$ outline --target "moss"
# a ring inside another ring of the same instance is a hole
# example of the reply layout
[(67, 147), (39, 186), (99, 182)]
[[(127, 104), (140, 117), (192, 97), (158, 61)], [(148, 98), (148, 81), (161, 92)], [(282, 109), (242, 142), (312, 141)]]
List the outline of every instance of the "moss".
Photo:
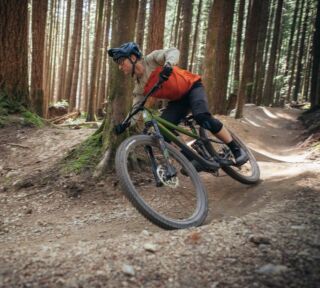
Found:
[(0, 116), (0, 128), (3, 128), (5, 125), (7, 121), (6, 122), (6, 117)]
[(23, 124), (27, 126), (33, 126), (38, 127), (40, 128), (44, 126), (44, 123), (42, 119), (37, 115), (29, 111), (26, 111), (22, 112), (22, 114), (24, 123)]
[(101, 156), (102, 152), (102, 134), (92, 135), (77, 147), (70, 152), (64, 159), (63, 168), (64, 172), (68, 173), (72, 172), (79, 173), (85, 170), (91, 170), (95, 167), (99, 160)]
[(19, 101), (17, 97), (9, 97), (7, 92), (4, 90), (0, 90), (0, 115), (6, 115), (14, 113), (18, 113), (24, 111), (24, 109), (23, 105), (21, 101)]

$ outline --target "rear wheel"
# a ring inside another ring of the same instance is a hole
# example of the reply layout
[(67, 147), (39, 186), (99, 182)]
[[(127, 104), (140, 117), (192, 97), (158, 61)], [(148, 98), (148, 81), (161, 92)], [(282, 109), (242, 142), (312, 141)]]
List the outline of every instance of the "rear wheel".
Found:
[[(161, 227), (167, 229), (178, 229), (201, 225), (206, 217), (208, 208), (207, 195), (197, 172), (190, 162), (177, 150), (167, 143), (170, 160), (170, 164), (177, 173), (172, 177), (167, 178), (168, 165), (160, 149), (159, 144), (155, 137), (144, 135), (136, 135), (127, 139), (119, 146), (116, 156), (116, 171), (125, 195), (137, 209), (141, 213), (149, 220)], [(152, 169), (152, 162), (149, 155), (151, 149), (156, 165), (155, 169)], [(188, 176), (184, 175), (180, 172), (182, 168)], [(158, 183), (155, 181), (158, 177)]]
[[(239, 137), (234, 134), (233, 132), (229, 131), (232, 136), (234, 141), (248, 154), (249, 160), (244, 164), (240, 166), (227, 166), (221, 167), (227, 174), (236, 180), (244, 184), (256, 184), (260, 179), (260, 170), (256, 160), (254, 156), (250, 150), (246, 146)], [(206, 148), (212, 156), (217, 156), (225, 159), (234, 161), (233, 156), (228, 146), (218, 140), (219, 143), (209, 141), (211, 142), (206, 143)], [(206, 130), (201, 127), (200, 130), (200, 136), (208, 139), (212, 138), (210, 132)]]

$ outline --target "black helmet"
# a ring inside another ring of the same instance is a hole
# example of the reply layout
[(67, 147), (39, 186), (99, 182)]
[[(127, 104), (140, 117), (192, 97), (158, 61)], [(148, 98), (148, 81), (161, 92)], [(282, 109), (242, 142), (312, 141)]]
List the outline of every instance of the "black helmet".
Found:
[(115, 62), (116, 62), (121, 58), (129, 58), (133, 53), (139, 60), (142, 56), (142, 53), (141, 53), (137, 44), (133, 42), (123, 43), (119, 48), (112, 48), (108, 50), (108, 53), (110, 57), (112, 57)]

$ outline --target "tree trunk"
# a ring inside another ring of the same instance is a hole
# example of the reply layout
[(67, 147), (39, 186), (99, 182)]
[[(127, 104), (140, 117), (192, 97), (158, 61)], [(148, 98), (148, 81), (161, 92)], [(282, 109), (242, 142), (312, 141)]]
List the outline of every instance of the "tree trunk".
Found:
[(261, 16), (261, 22), (259, 26), (259, 31), (257, 48), (256, 59), (256, 74), (254, 84), (253, 98), (253, 102), (257, 104), (257, 105), (261, 105), (262, 97), (262, 92), (264, 80), (265, 72), (265, 64), (266, 64), (263, 60), (264, 52), (266, 41), (267, 30), (269, 17), (269, 8), (270, 2), (269, 0), (265, 0), (262, 5)]
[(47, 9), (47, 1), (33, 0), (32, 3), (32, 58), (31, 81), (31, 106), (33, 111), (42, 117), (45, 115), (44, 108), (44, 101), (43, 78), (44, 50), (45, 38), (46, 19)]
[(179, 66), (184, 69), (188, 69), (188, 60), (189, 52), (190, 38), (192, 27), (192, 16), (193, 4), (193, 0), (181, 0), (182, 2), (182, 17), (183, 22), (182, 27), (182, 36), (180, 46), (180, 57)]
[(206, 90), (208, 94), (209, 108), (212, 113), (225, 114), (226, 112), (226, 99), (229, 68), (229, 55), (234, 7), (235, 1), (215, 0), (212, 6), (212, 10), (210, 16), (211, 23), (209, 23), (206, 52), (206, 58), (204, 74), (204, 84), (207, 90)]
[(102, 105), (106, 97), (106, 86), (107, 80), (106, 82), (107, 71), (107, 67), (108, 57), (107, 48), (109, 44), (109, 37), (105, 37), (109, 34), (111, 19), (111, 6), (112, 2), (111, 0), (107, 0), (105, 11), (106, 11), (106, 21), (105, 30), (104, 34), (105, 36), (103, 47), (103, 51), (105, 51), (102, 62), (102, 67), (101, 82), (99, 86), (99, 90), (98, 95), (99, 95), (98, 100), (99, 98), (98, 105), (98, 109), (102, 109)]
[(71, 44), (69, 55), (68, 68), (66, 79), (65, 91), (64, 96), (68, 101), (70, 104), (71, 96), (72, 82), (75, 64), (75, 60), (77, 44), (78, 29), (77, 28), (79, 27), (82, 15), (82, 13), (80, 13), (79, 8), (82, 7), (83, 0), (76, 0), (76, 8), (74, 26)]
[(244, 52), (243, 67), (242, 72), (237, 99), (236, 118), (240, 118), (243, 117), (243, 108), (246, 100), (250, 98), (252, 87), (253, 81), (254, 63), (255, 57), (251, 56), (256, 54), (255, 53), (257, 45), (259, 27), (260, 23), (260, 18), (257, 16), (261, 10), (262, 4), (262, 0), (252, 0), (251, 8), (249, 14), (250, 16), (247, 23), (246, 33), (244, 45)]
[(150, 6), (151, 6), (150, 10), (149, 25), (148, 37), (146, 53), (147, 54), (151, 53), (154, 50), (161, 49), (163, 48), (164, 30), (165, 20), (166, 6), (167, 0), (151, 0)]
[(89, 74), (89, 68), (90, 48), (89, 40), (90, 34), (90, 13), (91, 1), (89, 0), (88, 5), (88, 11), (86, 17), (86, 26), (85, 31), (86, 29), (85, 48), (85, 57), (84, 61), (83, 78), (83, 82), (81, 95), (83, 98), (82, 111), (87, 111), (88, 105), (89, 91), (88, 86), (89, 78), (88, 80)]
[(202, 4), (202, 0), (200, 0), (198, 5), (198, 9), (196, 22), (195, 25), (195, 30), (192, 45), (192, 50), (190, 63), (189, 68), (190, 71), (194, 71), (195, 65), (195, 56), (198, 45), (199, 31), (200, 23), (200, 19)]
[(76, 36), (76, 51), (75, 60), (72, 79), (71, 91), (69, 107), (69, 112), (72, 112), (76, 106), (77, 94), (78, 87), (79, 71), (80, 59), (81, 49), (82, 29), (82, 22), (83, 0), (79, 0), (81, 1), (77, 2), (78, 7), (76, 7), (76, 14), (79, 19), (77, 23), (76, 30), (77, 35)]
[(306, 8), (303, 26), (302, 30), (302, 34), (300, 39), (299, 52), (297, 62), (298, 62), (297, 69), (295, 85), (295, 87), (293, 95), (293, 99), (294, 101), (298, 101), (298, 97), (300, 90), (301, 76), (302, 78), (301, 72), (302, 74), (302, 66), (305, 42), (305, 38), (307, 30), (307, 26), (309, 14), (309, 2), (307, 2), (307, 6)]
[(10, 1), (0, 1), (0, 83), (0, 92), (12, 99), (22, 103), (26, 105), (28, 100), (28, 30), (28, 16), (28, 0), (12, 0)]
[(100, 45), (101, 41), (103, 16), (104, 0), (99, 0), (98, 3), (97, 11), (98, 15), (96, 27), (95, 40), (92, 62), (90, 84), (91, 82), (90, 91), (88, 105), (87, 116), (86, 121), (94, 121), (95, 117), (96, 109), (97, 85), (97, 75), (99, 75), (97, 70), (99, 62), (100, 50)]
[(140, 0), (139, 3), (138, 20), (137, 25), (136, 38), (136, 42), (139, 46), (142, 52), (143, 50), (144, 41), (145, 29), (146, 11), (147, 0)]
[(180, 23), (181, 11), (182, 0), (177, 0), (178, 2), (177, 13), (175, 19), (176, 19), (174, 35), (174, 46), (176, 47), (178, 46), (179, 32)]
[(281, 19), (283, 3), (283, 0), (278, 0), (276, 15), (275, 21), (274, 24), (274, 32), (271, 47), (270, 57), (266, 80), (265, 85), (263, 96), (263, 101), (265, 105), (269, 106), (273, 101), (273, 93), (272, 95), (273, 87), (273, 81), (274, 77), (275, 65), (277, 57), (277, 48), (278, 48), (280, 31)]
[(320, 0), (318, 0), (317, 3), (317, 11), (315, 24), (315, 28), (313, 38), (312, 55), (313, 53), (313, 62), (311, 80), (311, 92), (310, 96), (311, 104), (311, 108), (313, 108), (317, 106), (320, 106)]
[(238, 21), (236, 41), (235, 62), (234, 69), (233, 94), (237, 95), (238, 94), (238, 90), (240, 79), (240, 68), (241, 50), (242, 36), (243, 28), (244, 16), (245, 4), (245, 0), (240, 0), (239, 4), (238, 17)]
[(299, 10), (299, 6), (300, 0), (297, 0), (295, 4), (295, 8), (293, 18), (290, 34), (290, 38), (289, 39), (287, 57), (286, 62), (285, 77), (288, 75), (290, 62), (291, 58), (293, 42), (295, 32), (297, 27), (296, 26), (296, 22)]
[[(293, 55), (296, 56), (298, 51), (299, 45), (300, 34), (299, 32), (301, 28), (302, 19), (303, 15), (303, 11), (305, 0), (302, 0), (300, 10), (300, 14), (298, 18), (297, 33), (295, 44), (294, 43)], [(287, 99), (288, 103), (291, 99), (291, 94), (294, 82), (297, 60), (297, 57), (293, 57), (293, 60), (292, 65), (290, 70), (291, 70), (288, 86)]]
[[(113, 169), (113, 162), (116, 149), (125, 136), (117, 137), (113, 132), (114, 124), (120, 123), (124, 119), (129, 107), (131, 103), (132, 83), (131, 77), (126, 77), (118, 68), (116, 64), (112, 63), (109, 74), (108, 87), (108, 101), (107, 112), (104, 120), (103, 133), (103, 140), (105, 152), (105, 156), (102, 161), (98, 164), (96, 175), (98, 175), (103, 171)], [(138, 1), (132, 0), (129, 2), (126, 0), (117, 0), (113, 6), (113, 13), (112, 30), (111, 47), (117, 47), (129, 39), (133, 39), (134, 35), (135, 20), (134, 16), (138, 8)], [(127, 19), (126, 25), (123, 25), (122, 19)]]
[(67, 65), (69, 41), (70, 24), (71, 4), (71, 0), (68, 0), (67, 5), (66, 19), (66, 23), (64, 35), (65, 35), (64, 40), (63, 50), (62, 63), (60, 69), (59, 76), (60, 82), (59, 80), (58, 91), (58, 95), (57, 100), (60, 101), (65, 98), (64, 94), (65, 90), (65, 78), (67, 70)]

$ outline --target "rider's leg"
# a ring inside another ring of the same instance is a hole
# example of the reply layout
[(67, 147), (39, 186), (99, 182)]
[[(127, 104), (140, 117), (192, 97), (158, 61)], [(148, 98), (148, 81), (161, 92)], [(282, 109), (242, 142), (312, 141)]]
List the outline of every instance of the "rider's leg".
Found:
[[(190, 111), (190, 106), (188, 97), (185, 97), (179, 100), (169, 102), (167, 106), (163, 111), (160, 117), (174, 124), (178, 125), (184, 117), (188, 116), (187, 115)], [(182, 150), (180, 152), (193, 164), (197, 171), (201, 171), (201, 165), (196, 161), (192, 159)], [(169, 143), (171, 142), (170, 140), (165, 137), (165, 141)], [(181, 169), (181, 173), (185, 175), (187, 175), (186, 174), (183, 169)]]
[(194, 118), (199, 125), (213, 133), (216, 137), (222, 141), (229, 147), (235, 158), (236, 164), (240, 165), (244, 164), (248, 159), (247, 153), (236, 144), (231, 135), (228, 131), (219, 120), (213, 117), (209, 111), (205, 92), (203, 87), (204, 86), (200, 85), (195, 88), (191, 90), (188, 96), (190, 104)]
[[(181, 100), (175, 101), (170, 101), (163, 111), (162, 112), (160, 116), (164, 119), (176, 125), (178, 125), (183, 118), (189, 113), (190, 109), (188, 102), (188, 99), (182, 98)], [(165, 141), (169, 142), (170, 144), (170, 140), (165, 137)]]

